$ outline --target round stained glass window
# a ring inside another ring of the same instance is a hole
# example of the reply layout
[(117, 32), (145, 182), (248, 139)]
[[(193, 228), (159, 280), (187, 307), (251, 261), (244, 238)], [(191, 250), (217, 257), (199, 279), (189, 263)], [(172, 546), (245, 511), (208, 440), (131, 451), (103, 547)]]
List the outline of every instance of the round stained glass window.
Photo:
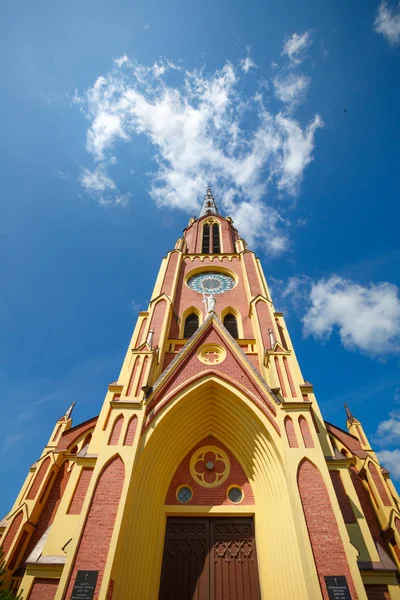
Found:
[(243, 492), (241, 488), (236, 486), (232, 486), (228, 491), (228, 499), (233, 503), (239, 503), (242, 501), (243, 497)]
[(189, 288), (197, 292), (209, 294), (219, 294), (231, 290), (235, 285), (235, 280), (230, 276), (226, 274), (218, 272), (202, 272), (195, 275), (188, 280), (187, 284)]
[(182, 486), (178, 489), (177, 494), (177, 499), (182, 503), (186, 503), (190, 501), (192, 497), (192, 491), (190, 487), (188, 486)]

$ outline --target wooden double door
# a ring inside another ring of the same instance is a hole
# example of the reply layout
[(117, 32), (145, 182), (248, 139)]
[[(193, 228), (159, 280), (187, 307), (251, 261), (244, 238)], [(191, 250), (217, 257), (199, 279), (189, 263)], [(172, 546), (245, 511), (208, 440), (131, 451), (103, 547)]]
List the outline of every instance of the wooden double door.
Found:
[(170, 517), (167, 521), (160, 588), (159, 600), (261, 600), (254, 532), (253, 518), (186, 518)]

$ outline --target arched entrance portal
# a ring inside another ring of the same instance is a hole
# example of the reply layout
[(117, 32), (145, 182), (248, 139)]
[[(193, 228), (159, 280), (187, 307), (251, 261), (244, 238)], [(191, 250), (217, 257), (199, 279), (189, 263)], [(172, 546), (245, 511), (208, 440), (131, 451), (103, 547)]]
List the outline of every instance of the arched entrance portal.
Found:
[[(172, 479), (166, 497), (166, 515), (177, 509), (180, 515), (167, 517), (159, 600), (167, 600), (171, 598), (183, 600), (260, 600), (260, 590), (253, 516), (238, 516), (236, 512), (239, 507), (254, 514), (254, 498), (250, 483), (236, 456), (223, 444), (210, 434), (195, 446), (182, 460)], [(225, 516), (189, 516), (194, 508), (225, 511)]]
[[(121, 524), (123, 535), (119, 539), (112, 575), (116, 582), (114, 600), (138, 599), (155, 600), (159, 599), (167, 522), (172, 518), (251, 518), (257, 551), (255, 562), (258, 568), (261, 599), (286, 600), (290, 598), (309, 600), (289, 497), (286, 475), (282, 457), (282, 439), (270, 421), (254, 403), (233, 384), (212, 375), (198, 380), (177, 394), (142, 431), (134, 473), (130, 483)], [(217, 505), (190, 503), (186, 506), (166, 499), (175, 474), (187, 455), (211, 435), (238, 460), (255, 499), (252, 505), (223, 502)], [(290, 564), (290, 578), (285, 566)]]

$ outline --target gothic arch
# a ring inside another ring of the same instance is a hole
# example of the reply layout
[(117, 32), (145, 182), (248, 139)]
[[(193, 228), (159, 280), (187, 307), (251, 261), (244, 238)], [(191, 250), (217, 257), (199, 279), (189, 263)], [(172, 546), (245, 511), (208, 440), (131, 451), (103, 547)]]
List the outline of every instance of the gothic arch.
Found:
[(180, 321), (179, 336), (181, 338), (185, 337), (184, 336), (185, 323), (187, 318), (190, 314), (196, 314), (198, 318), (199, 322), (199, 328), (202, 324), (203, 320), (203, 315), (201, 311), (197, 308), (193, 306), (190, 306), (182, 313)]
[(111, 457), (103, 467), (98, 476), (91, 499), (90, 504), (76, 552), (69, 578), (67, 597), (71, 594), (77, 571), (83, 569), (94, 568), (99, 571), (96, 585), (95, 598), (97, 598), (102, 583), (104, 568), (108, 553), (120, 502), (120, 497), (125, 477), (125, 466), (121, 456), (117, 453)]
[[(282, 591), (281, 597), (293, 597), (304, 600), (310, 597), (304, 577), (299, 550), (285, 472), (281, 440), (277, 432), (261, 410), (242, 391), (214, 376), (199, 381), (176, 394), (168, 406), (157, 414), (143, 433), (139, 441), (137, 469), (133, 476), (126, 500), (126, 507), (134, 506), (136, 510), (126, 509), (120, 526), (125, 533), (117, 552), (122, 558), (115, 572), (115, 578), (124, 582), (118, 592), (122, 598), (129, 591), (131, 596), (150, 599), (157, 598), (164, 540), (166, 514), (161, 510), (172, 478), (181, 462), (192, 448), (210, 435), (216, 438), (235, 455), (251, 485), (255, 501), (256, 527), (259, 561), (268, 563), (270, 568), (260, 574), (261, 586), (265, 591), (271, 584)], [(291, 565), (293, 577), (288, 579), (279, 567), (283, 560)], [(144, 542), (135, 546), (129, 540), (140, 539)], [(290, 539), (293, 543), (285, 544), (284, 539)]]
[(329, 600), (324, 577), (334, 575), (338, 572), (345, 574), (353, 599), (357, 600), (358, 596), (355, 589), (348, 561), (326, 484), (318, 467), (310, 459), (305, 458), (300, 461), (297, 472), (297, 483), (307, 529), (314, 557), (315, 564), (324, 600)]
[(222, 310), (220, 319), (222, 324), (224, 322), (224, 318), (229, 314), (232, 314), (236, 319), (238, 331), (238, 338), (239, 338), (243, 339), (244, 337), (242, 321), (242, 318), (240, 314), (237, 310), (230, 306), (228, 306)]
[(108, 445), (118, 445), (124, 421), (124, 418), (122, 414), (119, 414), (115, 419), (112, 426), (111, 433), (110, 433)]

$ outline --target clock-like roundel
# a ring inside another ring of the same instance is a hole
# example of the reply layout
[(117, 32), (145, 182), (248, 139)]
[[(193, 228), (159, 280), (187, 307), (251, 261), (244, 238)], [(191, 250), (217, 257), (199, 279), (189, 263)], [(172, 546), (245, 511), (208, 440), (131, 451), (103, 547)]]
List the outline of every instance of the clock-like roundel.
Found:
[(190, 278), (187, 283), (190, 289), (200, 293), (213, 294), (219, 294), (230, 290), (235, 286), (235, 282), (233, 278), (226, 274), (218, 272), (201, 272)]

